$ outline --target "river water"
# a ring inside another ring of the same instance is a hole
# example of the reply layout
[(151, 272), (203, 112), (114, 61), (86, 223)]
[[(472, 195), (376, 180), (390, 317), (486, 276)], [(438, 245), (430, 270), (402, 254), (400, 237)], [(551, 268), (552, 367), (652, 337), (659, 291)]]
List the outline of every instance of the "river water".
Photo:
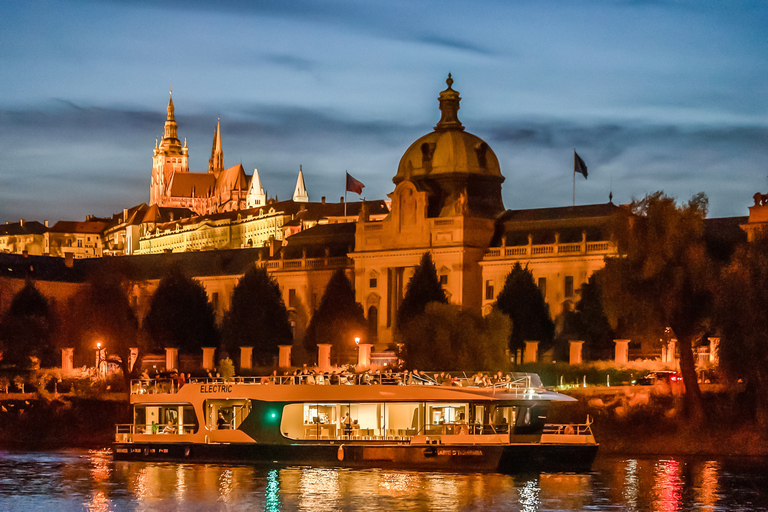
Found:
[(113, 462), (109, 451), (66, 450), (51, 452), (0, 452), (0, 511), (115, 510), (141, 511), (212, 510), (278, 510), (407, 511), (517, 510), (522, 511), (740, 511), (768, 510), (768, 461), (739, 459), (598, 457), (592, 472), (585, 474), (543, 474), (517, 475), (328, 469), (295, 467)]

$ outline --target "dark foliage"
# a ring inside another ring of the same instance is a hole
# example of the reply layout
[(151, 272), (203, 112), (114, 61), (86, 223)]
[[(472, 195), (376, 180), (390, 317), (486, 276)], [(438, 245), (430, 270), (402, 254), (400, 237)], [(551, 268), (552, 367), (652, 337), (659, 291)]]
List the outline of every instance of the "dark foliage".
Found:
[(468, 368), (475, 370), (494, 371), (505, 369), (507, 360), (506, 351), (510, 328), (510, 321), (505, 315), (495, 310), (485, 318), (454, 305), (434, 302), (428, 304), (423, 313), (409, 321), (401, 332), (401, 338), (404, 344), (403, 359), (407, 368), (422, 370), (454, 370)]
[(745, 383), (750, 405), (754, 407), (754, 415), (763, 426), (768, 426), (768, 308), (768, 238), (763, 237), (741, 247), (736, 253), (731, 263), (724, 271), (717, 304), (718, 314), (717, 323), (721, 329), (722, 335), (719, 351), (720, 359), (720, 368), (734, 381), (741, 379)]
[(278, 345), (290, 345), (292, 341), (292, 330), (285, 305), (277, 282), (270, 277), (265, 269), (260, 267), (251, 267), (240, 280), (234, 289), (231, 306), (224, 319), (222, 327), (222, 340), (225, 348), (232, 357), (237, 356), (240, 346), (252, 346), (257, 359), (269, 364), (279, 351)]
[[(138, 321), (128, 299), (128, 291), (132, 283), (118, 270), (106, 264), (90, 276), (85, 286), (67, 302), (61, 332), (62, 341), (64, 345), (77, 348), (76, 354), (80, 354), (75, 364), (93, 364), (96, 344), (100, 342), (105, 351), (107, 360), (120, 366), (126, 381), (138, 376), (142, 358), (146, 349), (144, 339), (140, 335)], [(132, 372), (130, 366), (131, 348), (139, 348), (137, 361)]]
[(56, 352), (52, 340), (52, 334), (55, 328), (54, 316), (46, 298), (39, 292), (32, 282), (28, 281), (25, 286), (14, 296), (9, 309), (0, 325), (0, 345), (3, 351), (2, 365), (12, 367), (20, 370), (32, 368), (33, 364), (31, 358), (39, 359), (41, 367), (51, 367), (57, 364)]
[(423, 313), (427, 304), (433, 302), (448, 303), (444, 290), (438, 279), (436, 269), (429, 252), (425, 252), (407, 286), (405, 295), (397, 313), (397, 320), (396, 325), (398, 329), (404, 328), (410, 320)]
[(549, 308), (535, 283), (531, 272), (527, 269), (516, 263), (506, 278), (504, 287), (497, 297), (494, 307), (509, 317), (512, 322), (512, 331), (509, 341), (509, 348), (513, 351), (524, 348), (524, 341), (529, 340), (535, 340), (541, 342), (541, 346), (545, 348), (552, 343), (554, 334), (554, 324), (550, 315)]
[(585, 340), (585, 349), (591, 359), (609, 359), (613, 356), (613, 352), (615, 335), (605, 314), (603, 307), (603, 295), (601, 282), (602, 270), (592, 273), (587, 283), (582, 284), (581, 291), (581, 297), (574, 310), (576, 339)]
[(184, 274), (180, 267), (170, 267), (168, 274), (161, 279), (157, 289), (152, 297), (149, 310), (144, 320), (143, 326), (149, 337), (150, 348), (154, 351), (161, 351), (166, 347), (174, 347), (185, 353), (198, 355), (203, 346), (218, 347), (218, 334), (212, 305), (208, 301), (205, 290), (201, 284)]
[(695, 195), (686, 205), (678, 206), (673, 198), (658, 192), (632, 203), (632, 216), (617, 233), (621, 257), (609, 259), (604, 270), (603, 290), (606, 315), (622, 337), (642, 336), (658, 338), (666, 327), (670, 327), (679, 343), (680, 367), (685, 385), (687, 410), (693, 417), (700, 418), (703, 412), (692, 352), (693, 347), (706, 333), (711, 319), (717, 271), (707, 252), (704, 237), (704, 220), (707, 210), (707, 197), (702, 194)]
[(307, 351), (311, 354), (317, 354), (317, 343), (329, 343), (333, 345), (332, 356), (336, 364), (346, 364), (354, 360), (355, 337), (359, 337), (365, 342), (366, 323), (362, 306), (355, 301), (355, 291), (343, 269), (338, 269), (331, 277), (318, 307), (311, 319), (305, 335), (304, 344)]

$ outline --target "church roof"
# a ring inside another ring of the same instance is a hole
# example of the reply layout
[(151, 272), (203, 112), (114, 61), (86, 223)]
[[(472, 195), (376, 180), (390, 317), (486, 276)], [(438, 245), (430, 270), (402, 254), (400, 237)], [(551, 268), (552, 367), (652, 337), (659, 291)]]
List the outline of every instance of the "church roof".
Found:
[(216, 187), (216, 179), (214, 175), (209, 173), (175, 172), (172, 177), (168, 189), (168, 195), (172, 197), (184, 197), (188, 198), (195, 197), (207, 197), (211, 195)]
[(220, 194), (226, 191), (241, 190), (247, 193), (248, 187), (248, 178), (241, 163), (221, 172), (215, 182), (215, 190), (216, 194)]

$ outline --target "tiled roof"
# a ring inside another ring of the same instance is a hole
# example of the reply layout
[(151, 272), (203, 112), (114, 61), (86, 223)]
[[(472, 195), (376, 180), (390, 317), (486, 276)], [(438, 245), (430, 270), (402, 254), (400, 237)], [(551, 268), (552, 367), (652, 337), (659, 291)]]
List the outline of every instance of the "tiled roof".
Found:
[(108, 225), (108, 221), (59, 221), (48, 231), (54, 233), (78, 233), (99, 234), (103, 232)]
[(24, 221), (23, 225), (19, 222), (0, 225), (0, 236), (11, 235), (42, 234), (50, 230), (45, 225), (37, 221)]

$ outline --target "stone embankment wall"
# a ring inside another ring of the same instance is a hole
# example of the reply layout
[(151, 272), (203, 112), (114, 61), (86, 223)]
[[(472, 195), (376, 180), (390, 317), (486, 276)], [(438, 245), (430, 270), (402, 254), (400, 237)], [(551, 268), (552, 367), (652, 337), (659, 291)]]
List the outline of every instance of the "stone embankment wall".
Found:
[(123, 400), (113, 400), (67, 397), (49, 400), (40, 398), (9, 398), (0, 400), (0, 448), (48, 449), (69, 447), (98, 448), (108, 446), (114, 441), (115, 424), (130, 422), (130, 411), (127, 398)]

